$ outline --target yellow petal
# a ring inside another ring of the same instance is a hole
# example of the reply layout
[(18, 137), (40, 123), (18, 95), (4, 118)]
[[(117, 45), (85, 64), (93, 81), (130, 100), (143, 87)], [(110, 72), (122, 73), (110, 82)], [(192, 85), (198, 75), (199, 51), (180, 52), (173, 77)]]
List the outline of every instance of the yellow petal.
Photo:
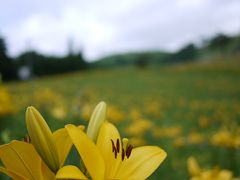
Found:
[(97, 146), (102, 154), (103, 157), (105, 162), (105, 179), (113, 179), (119, 166), (121, 162), (121, 152), (122, 146), (120, 142), (120, 151), (118, 154), (116, 160), (114, 152), (112, 152), (112, 144), (111, 139), (115, 144), (115, 146), (118, 138), (119, 142), (121, 139), (118, 131), (114, 125), (110, 123), (106, 122), (101, 126), (99, 133), (97, 141)]
[(39, 154), (48, 166), (53, 172), (57, 172), (57, 171), (60, 167), (60, 163), (57, 150), (57, 147), (54, 141), (52, 132), (51, 131), (47, 124), (39, 112), (33, 107), (28, 107), (26, 113), (26, 123), (29, 135), (31, 139), (31, 143), (32, 143)]
[(97, 147), (82, 130), (73, 125), (70, 124), (65, 126), (71, 138), (73, 143), (78, 151), (90, 175), (93, 179), (103, 179), (104, 175), (105, 166), (104, 165), (104, 161), (99, 150), (98, 151)]
[[(63, 165), (72, 146), (72, 142), (70, 138), (66, 129), (64, 128), (60, 128), (62, 129), (59, 129), (53, 133), (53, 137), (55, 142), (56, 142), (58, 153), (59, 154), (60, 166), (64, 166)], [(77, 127), (80, 129), (84, 129), (84, 126), (81, 125)]]
[(56, 179), (87, 179), (87, 178), (76, 166), (68, 165), (69, 166), (65, 166), (60, 169), (59, 170), (56, 175)]
[(97, 136), (99, 132), (99, 130), (103, 122), (105, 121), (106, 117), (106, 103), (104, 102), (100, 102), (95, 108), (91, 116), (87, 130), (87, 134), (90, 138), (91, 139), (95, 142), (96, 142)]
[(156, 146), (144, 146), (142, 147), (134, 148), (129, 158), (130, 159), (125, 159), (125, 160), (122, 164), (121, 168), (116, 176), (120, 179), (145, 179), (151, 175), (158, 167), (165, 158), (166, 156), (166, 152)]
[(64, 166), (63, 165), (68, 154), (72, 146), (72, 142), (68, 134), (66, 129), (64, 128), (58, 130), (53, 133), (53, 137), (56, 143), (59, 156), (60, 164), (60, 166)]
[(15, 172), (18, 174), (31, 180), (36, 179), (34, 180), (38, 180), (42, 179), (41, 170), (41, 160), (39, 156), (32, 145), (32, 144), (27, 143), (20, 141), (12, 141), (11, 143), (4, 145), (0, 147), (0, 158), (5, 167), (10, 171)]
[(4, 173), (5, 174), (15, 180), (29, 180), (27, 178), (20, 175), (15, 172), (5, 169), (7, 168), (0, 167), (0, 172)]
[(41, 171), (43, 175), (44, 179), (45, 180), (55, 180), (55, 175), (47, 166), (42, 160), (41, 163)]

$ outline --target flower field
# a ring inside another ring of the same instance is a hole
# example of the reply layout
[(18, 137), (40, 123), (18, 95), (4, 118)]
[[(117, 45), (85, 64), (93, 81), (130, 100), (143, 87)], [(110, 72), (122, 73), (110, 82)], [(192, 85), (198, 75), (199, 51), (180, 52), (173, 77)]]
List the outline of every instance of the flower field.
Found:
[[(4, 84), (0, 86), (0, 144), (7, 143), (14, 139), (22, 140), (26, 135), (25, 116), (26, 107), (31, 106), (37, 107), (53, 131), (69, 123), (86, 125), (94, 108), (98, 102), (103, 101), (107, 102), (107, 119), (118, 127), (121, 135), (128, 138), (134, 147), (145, 145), (156, 145), (164, 149), (167, 153), (167, 158), (149, 179), (232, 179), (240, 177), (240, 67), (239, 60), (230, 60), (223, 62), (199, 63), (142, 69), (132, 68), (110, 70), (95, 70), (34, 79), (30, 81)], [(79, 155), (73, 149), (67, 163)]]

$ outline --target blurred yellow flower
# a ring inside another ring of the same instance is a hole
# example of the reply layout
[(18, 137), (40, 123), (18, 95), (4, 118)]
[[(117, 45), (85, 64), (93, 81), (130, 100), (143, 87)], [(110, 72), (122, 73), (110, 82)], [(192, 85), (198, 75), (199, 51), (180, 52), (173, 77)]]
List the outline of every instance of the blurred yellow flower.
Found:
[(203, 142), (204, 141), (204, 137), (203, 134), (202, 134), (198, 132), (192, 132), (188, 135), (187, 140), (187, 142), (190, 144), (199, 144)]
[(210, 170), (203, 170), (199, 165), (197, 161), (194, 157), (189, 157), (187, 161), (188, 169), (189, 173), (191, 177), (190, 179), (193, 180), (236, 180), (238, 179), (233, 177), (233, 173), (231, 171), (224, 169), (215, 168)]
[(189, 157), (187, 161), (189, 174), (192, 176), (198, 176), (200, 175), (202, 170), (201, 169), (198, 163), (195, 158), (191, 156), (192, 157)]
[(148, 130), (152, 127), (152, 125), (151, 121), (150, 121), (146, 119), (139, 119), (134, 121), (127, 127), (126, 128), (126, 132), (130, 135), (137, 136), (142, 135)]
[(82, 120), (89, 121), (90, 120), (92, 108), (90, 105), (86, 104), (87, 105), (83, 105), (81, 109), (81, 117), (84, 119)]
[(184, 146), (186, 142), (184, 137), (180, 137), (182, 136), (178, 137), (175, 139), (174, 138), (173, 145), (176, 147), (180, 147)]
[(201, 128), (207, 128), (208, 127), (210, 123), (209, 118), (208, 118), (205, 116), (200, 116), (198, 120), (198, 123)]
[(108, 106), (108, 110), (107, 115), (109, 121), (118, 123), (119, 122), (123, 121), (124, 119), (124, 115), (120, 110), (120, 109), (115, 106), (111, 105), (112, 106)]
[(173, 138), (180, 135), (182, 132), (182, 128), (179, 126), (173, 126), (169, 127), (154, 127), (152, 133), (154, 137), (159, 138)]
[(140, 146), (147, 144), (147, 141), (143, 138), (145, 137), (139, 136), (134, 136), (129, 139), (132, 145), (137, 146), (135, 147)]
[(58, 120), (62, 120), (66, 119), (67, 115), (67, 112), (65, 107), (63, 106), (55, 106), (57, 107), (53, 107), (52, 112), (51, 112), (53, 117), (57, 119)]
[(7, 90), (7, 89), (2, 86), (0, 88), (0, 116), (2, 116), (8, 114), (15, 113), (17, 110), (13, 102), (12, 103), (12, 99), (8, 91)]
[(130, 116), (132, 120), (137, 120), (141, 118), (142, 116), (142, 115), (141, 111), (137, 108), (132, 108), (130, 111)]
[(231, 131), (224, 128), (224, 129), (214, 133), (211, 137), (210, 139), (210, 143), (215, 146), (225, 147), (232, 148), (236, 148), (236, 149), (240, 148), (240, 131), (236, 130), (231, 130)]

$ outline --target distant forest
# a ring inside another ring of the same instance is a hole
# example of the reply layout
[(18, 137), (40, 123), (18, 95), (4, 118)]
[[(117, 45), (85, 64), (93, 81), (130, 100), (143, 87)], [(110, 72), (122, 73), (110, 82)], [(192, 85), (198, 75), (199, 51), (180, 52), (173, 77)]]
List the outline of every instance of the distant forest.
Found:
[(35, 51), (27, 51), (15, 58), (9, 57), (7, 54), (7, 47), (4, 38), (0, 37), (0, 74), (2, 81), (22, 80), (47, 75), (58, 74), (75, 71), (97, 68), (111, 68), (135, 66), (139, 68), (145, 68), (149, 66), (156, 65), (160, 66), (194, 61), (213, 58), (216, 57), (220, 57), (232, 55), (240, 55), (240, 35), (232, 37), (222, 34), (220, 34), (206, 41), (199, 47), (192, 43), (185, 46), (176, 52), (172, 52), (174, 53), (160, 51), (144, 52), (136, 52), (113, 55), (102, 58), (95, 62), (89, 63), (84, 59), (81, 52), (77, 53), (70, 53), (64, 57), (57, 57), (40, 54)]

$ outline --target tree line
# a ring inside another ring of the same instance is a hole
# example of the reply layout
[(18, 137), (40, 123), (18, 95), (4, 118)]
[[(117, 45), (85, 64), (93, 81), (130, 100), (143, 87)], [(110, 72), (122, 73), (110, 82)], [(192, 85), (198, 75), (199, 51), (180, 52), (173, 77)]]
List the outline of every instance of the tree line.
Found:
[(0, 69), (2, 82), (3, 81), (19, 80), (21, 77), (21, 70), (25, 68), (25, 71), (28, 71), (29, 75), (29, 76), (33, 77), (34, 76), (41, 76), (48, 75), (57, 74), (75, 71), (79, 70), (83, 70), (88, 68), (88, 64), (84, 59), (82, 56), (81, 52), (77, 53), (70, 53), (67, 55), (63, 57), (46, 56), (38, 53), (34, 51), (30, 51), (22, 53), (22, 54), (15, 58), (12, 58), (7, 55), (7, 50), (5, 42), (3, 38), (0, 38)]
[(69, 72), (95, 68), (107, 68), (131, 66), (135, 66), (140, 68), (144, 68), (150, 65), (167, 65), (177, 63), (181, 63), (198, 60), (204, 58), (211, 58), (215, 56), (219, 56), (236, 54), (240, 54), (240, 35), (232, 37), (223, 34), (219, 34), (214, 37), (210, 39), (205, 41), (201, 46), (197, 46), (192, 43), (186, 45), (177, 51), (173, 53), (158, 51), (134, 53), (128, 53), (108, 56), (100, 59), (93, 63), (88, 63), (83, 57), (81, 52), (77, 53), (70, 53), (63, 57), (46, 56), (38, 53), (34, 51), (25, 52), (15, 58), (9, 57), (7, 54), (7, 48), (4, 39), (0, 37), (0, 69), (1, 77), (2, 81), (6, 81), (17, 80), (21, 78), (21, 73), (23, 78), (25, 73), (25, 78), (29, 76), (33, 77), (36, 76), (42, 76), (46, 75), (59, 74)]

